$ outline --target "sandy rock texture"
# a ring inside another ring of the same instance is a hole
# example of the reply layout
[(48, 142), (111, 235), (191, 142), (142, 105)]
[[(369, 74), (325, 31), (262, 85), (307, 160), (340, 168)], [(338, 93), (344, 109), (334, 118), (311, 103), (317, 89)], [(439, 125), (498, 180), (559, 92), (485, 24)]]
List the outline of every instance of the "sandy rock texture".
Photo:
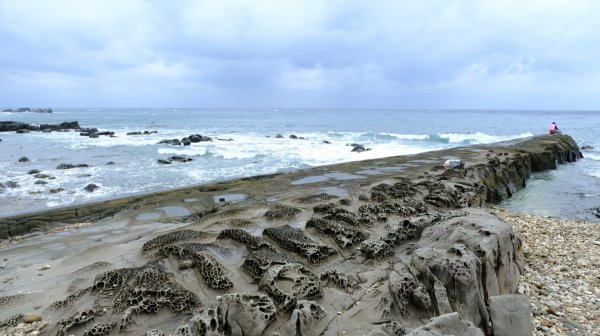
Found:
[[(0, 230), (7, 238), (30, 232), (1, 248), (0, 331), (11, 335), (21, 333), (27, 316), (38, 315), (33, 323), (46, 323), (42, 333), (50, 335), (363, 335), (492, 335), (494, 323), (488, 303), (519, 291), (519, 282), (526, 270), (522, 239), (509, 225), (484, 207), (521, 189), (530, 173), (580, 158), (578, 147), (569, 136), (543, 136), (488, 146), (477, 146), (316, 168), (293, 173), (254, 177), (31, 214), (0, 219)], [(457, 157), (466, 165), (449, 169), (443, 167), (444, 160)], [(45, 233), (41, 228), (76, 223), (65, 230)], [(522, 334), (508, 319), (495, 324)]]
[(563, 220), (520, 213), (512, 213), (503, 209), (496, 209), (497, 216), (512, 224), (516, 233), (521, 236), (525, 258), (525, 272), (519, 285), (519, 292), (526, 294), (530, 299), (533, 315), (533, 329), (535, 335), (598, 335), (600, 331), (600, 225), (577, 220)]

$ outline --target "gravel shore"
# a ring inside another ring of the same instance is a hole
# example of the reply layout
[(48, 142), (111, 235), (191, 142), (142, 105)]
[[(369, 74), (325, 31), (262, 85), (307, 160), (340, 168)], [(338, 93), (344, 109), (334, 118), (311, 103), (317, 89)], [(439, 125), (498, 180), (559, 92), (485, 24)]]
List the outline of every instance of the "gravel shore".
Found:
[(521, 236), (526, 261), (525, 274), (521, 279), (519, 291), (529, 297), (533, 314), (533, 335), (600, 335), (600, 225), (578, 220), (560, 220), (555, 218), (535, 216), (522, 213), (515, 213), (499, 208), (495, 210), (499, 217), (512, 224), (514, 229)]

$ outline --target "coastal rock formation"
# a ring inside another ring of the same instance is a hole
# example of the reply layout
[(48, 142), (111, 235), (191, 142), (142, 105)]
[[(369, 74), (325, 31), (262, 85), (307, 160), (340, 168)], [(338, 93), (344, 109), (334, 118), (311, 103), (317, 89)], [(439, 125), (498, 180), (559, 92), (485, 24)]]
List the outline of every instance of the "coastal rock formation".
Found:
[(4, 109), (3, 112), (26, 112), (45, 113), (53, 113), (53, 110), (50, 108), (19, 108), (15, 109)]
[(20, 130), (33, 131), (41, 131), (46, 130), (55, 131), (62, 130), (76, 130), (81, 129), (77, 121), (68, 122), (64, 122), (59, 124), (43, 124), (39, 125), (35, 124), (29, 124), (21, 122), (9, 121), (0, 121), (0, 132), (6, 132), (11, 131), (16, 132)]
[[(105, 219), (96, 225), (121, 225), (121, 229), (100, 238), (109, 248), (97, 245), (90, 250), (56, 253), (41, 274), (52, 274), (77, 260), (79, 269), (57, 274), (51, 284), (32, 283), (28, 286), (54, 286), (40, 293), (60, 297), (51, 304), (42, 304), (53, 334), (102, 334), (249, 335), (488, 335), (519, 330), (529, 321), (527, 313), (523, 323), (513, 323), (505, 301), (518, 291), (525, 264), (521, 240), (509, 225), (483, 206), (501, 200), (524, 186), (529, 173), (581, 158), (577, 145), (568, 136), (556, 135), (496, 146), (484, 145), (427, 153), (428, 162), (422, 156), (381, 159), (368, 163), (375, 167), (403, 166), (403, 170), (386, 170), (362, 179), (294, 185), (302, 177), (328, 174), (332, 171), (356, 174), (366, 163), (351, 163), (286, 174), (280, 174), (235, 180), (78, 207), (55, 210), (39, 214), (0, 219), (0, 234), (10, 236), (41, 227), (46, 223)], [(11, 318), (33, 310), (33, 303), (1, 305), (11, 299), (0, 296), (0, 332)], [(190, 210), (189, 215), (148, 217), (166, 212), (176, 205)], [(446, 169), (442, 166), (448, 156), (459, 157), (464, 166)], [(230, 199), (241, 194), (244, 200), (235, 202)], [(76, 234), (69, 237), (69, 244), (76, 240)], [(27, 285), (9, 290), (27, 290)], [(91, 236), (83, 236), (86, 245)]]

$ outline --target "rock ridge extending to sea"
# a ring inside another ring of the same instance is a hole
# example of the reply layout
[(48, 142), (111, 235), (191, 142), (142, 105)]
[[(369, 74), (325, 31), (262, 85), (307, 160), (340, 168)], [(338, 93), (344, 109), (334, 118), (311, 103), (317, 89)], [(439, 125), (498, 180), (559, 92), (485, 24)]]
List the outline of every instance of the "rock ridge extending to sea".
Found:
[[(15, 333), (23, 328), (24, 316), (39, 315), (45, 330), (54, 335), (82, 334), (189, 335), (441, 335), (528, 335), (532, 331), (530, 306), (526, 296), (519, 294), (519, 282), (526, 271), (522, 240), (510, 225), (483, 207), (506, 198), (525, 186), (531, 172), (557, 168), (557, 164), (575, 161), (582, 156), (576, 143), (568, 135), (553, 135), (487, 145), (470, 146), (432, 152), (314, 168), (292, 173), (253, 177), (9, 217), (0, 219), (0, 237), (26, 235), (8, 242), (0, 252), (5, 261), (0, 273), (5, 285), (0, 293), (0, 329)], [(461, 160), (464, 166), (446, 170), (442, 164), (447, 160)], [(50, 233), (39, 231), (54, 227)]]

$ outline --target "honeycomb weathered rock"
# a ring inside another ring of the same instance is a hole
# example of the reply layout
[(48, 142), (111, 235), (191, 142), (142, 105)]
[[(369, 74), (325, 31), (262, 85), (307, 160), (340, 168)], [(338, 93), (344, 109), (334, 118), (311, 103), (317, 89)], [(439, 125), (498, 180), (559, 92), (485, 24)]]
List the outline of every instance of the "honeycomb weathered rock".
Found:
[(191, 243), (184, 243), (182, 244), (164, 246), (159, 250), (159, 254), (164, 255), (171, 255), (180, 261), (191, 260), (195, 269), (199, 271), (205, 283), (210, 287), (216, 289), (225, 289), (230, 288), (234, 285), (226, 275), (226, 270), (207, 250), (207, 244)]
[(298, 300), (314, 300), (322, 297), (323, 293), (319, 283), (319, 278), (302, 264), (275, 265), (269, 268), (264, 274), (259, 283), (259, 289), (267, 293), (282, 310), (287, 311), (296, 305)]
[(226, 239), (228, 238), (239, 242), (245, 244), (249, 251), (254, 251), (262, 249), (273, 250), (275, 249), (267, 242), (258, 237), (254, 236), (243, 230), (239, 229), (225, 229), (220, 232), (217, 239)]
[(295, 216), (302, 211), (298, 208), (282, 204), (278, 204), (271, 207), (271, 209), (264, 213), (264, 217), (268, 220), (289, 220), (295, 217)]
[(317, 218), (312, 218), (306, 223), (306, 227), (314, 227), (322, 233), (329, 236), (332, 236), (340, 247), (345, 248), (351, 247), (358, 244), (368, 238), (367, 235), (357, 228), (349, 225), (345, 222), (328, 220)]
[(304, 256), (312, 263), (318, 263), (326, 259), (328, 256), (337, 252), (336, 250), (326, 245), (319, 244), (304, 234), (303, 230), (293, 228), (288, 225), (278, 227), (265, 229), (263, 233), (265, 235), (272, 239), (285, 249), (292, 251)]
[(150, 240), (143, 245), (142, 251), (145, 252), (152, 249), (157, 248), (171, 244), (181, 241), (188, 241), (201, 238), (206, 237), (206, 233), (198, 231), (187, 229), (183, 229), (175, 231), (166, 233), (156, 237)]
[(269, 250), (258, 250), (248, 254), (241, 268), (243, 270), (250, 275), (251, 275), (254, 280), (260, 280), (267, 269), (274, 265), (278, 265), (290, 263), (299, 263), (297, 260), (285, 254)]
[(325, 193), (320, 193), (318, 194), (310, 195), (298, 198), (293, 201), (295, 201), (301, 203), (312, 203), (320, 201), (324, 201), (338, 198), (338, 196), (332, 195)]

